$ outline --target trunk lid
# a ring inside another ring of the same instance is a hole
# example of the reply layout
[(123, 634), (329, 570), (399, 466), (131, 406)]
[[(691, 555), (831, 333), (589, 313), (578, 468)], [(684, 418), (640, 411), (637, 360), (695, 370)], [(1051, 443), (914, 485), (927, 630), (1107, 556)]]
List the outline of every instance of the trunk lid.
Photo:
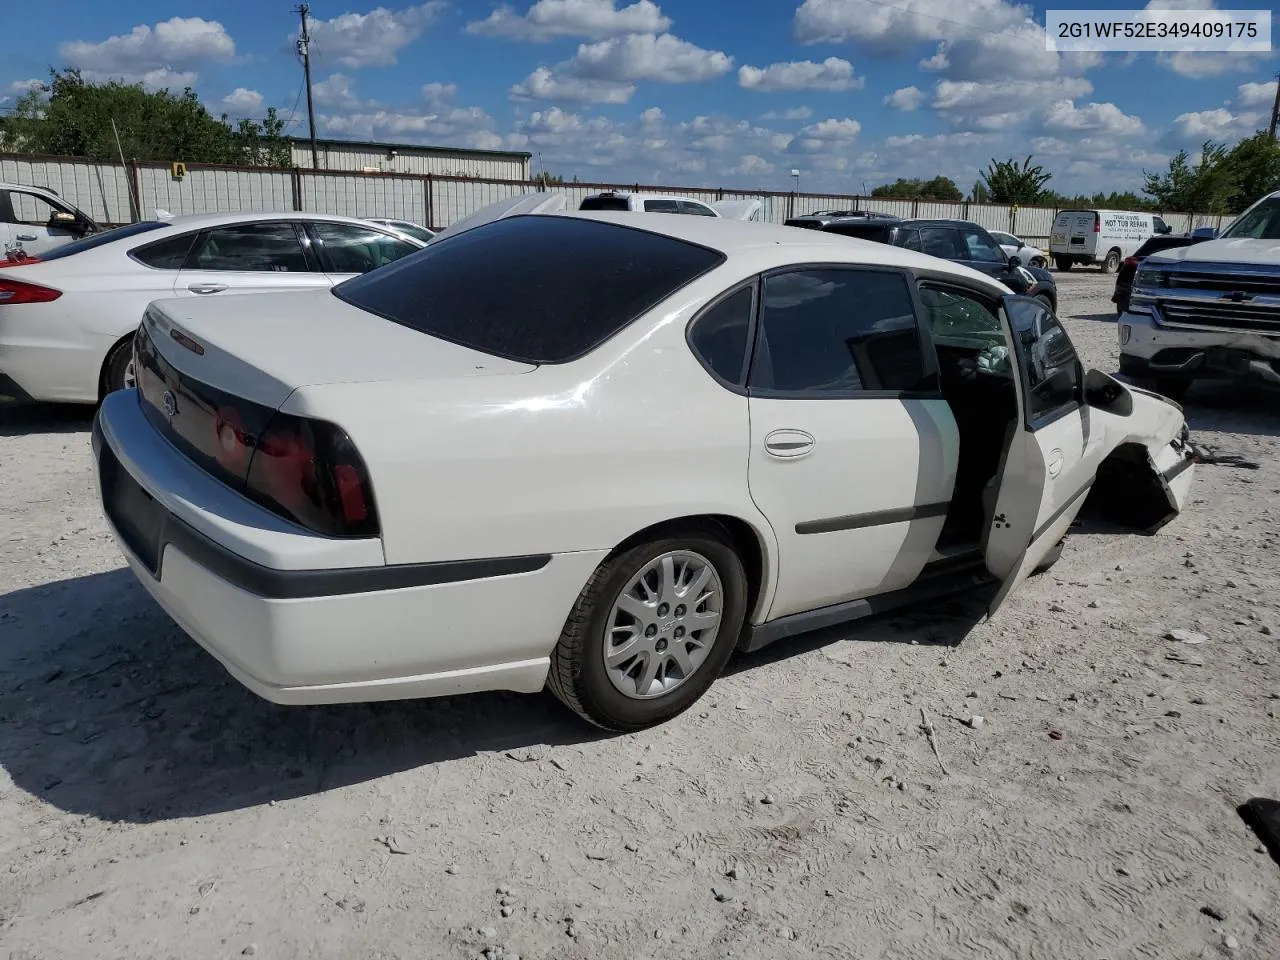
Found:
[(534, 365), (508, 360), (453, 344), (389, 321), (344, 302), (327, 289), (152, 302), (143, 323), (160, 358), (180, 374), (233, 395), (276, 410), (295, 389), (310, 385), (414, 379), (445, 379), (522, 374), (537, 369)]

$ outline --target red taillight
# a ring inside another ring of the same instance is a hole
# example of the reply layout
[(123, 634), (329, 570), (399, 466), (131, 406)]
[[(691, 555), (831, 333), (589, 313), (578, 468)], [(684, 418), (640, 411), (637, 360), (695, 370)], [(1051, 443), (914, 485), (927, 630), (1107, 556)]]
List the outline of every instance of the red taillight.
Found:
[(250, 496), (316, 532), (337, 536), (377, 536), (379, 529), (368, 474), (364, 464), (345, 432), (330, 423), (277, 413), (257, 442), (246, 477), (246, 489)]
[(1093, 221), (1093, 233), (1100, 233), (1100, 217), (1095, 214)]
[(240, 414), (234, 407), (224, 406), (217, 410), (214, 420), (213, 448), (215, 459), (227, 471), (237, 476), (243, 476), (247, 468), (251, 450), (250, 439), (246, 434)]
[(1123, 264), (1127, 266), (1136, 268), (1139, 262), (1137, 258), (1133, 257), (1128, 257), (1124, 259)]
[(61, 296), (61, 291), (36, 284), (4, 278), (0, 278), (0, 305), (9, 305), (50, 302), (57, 299)]

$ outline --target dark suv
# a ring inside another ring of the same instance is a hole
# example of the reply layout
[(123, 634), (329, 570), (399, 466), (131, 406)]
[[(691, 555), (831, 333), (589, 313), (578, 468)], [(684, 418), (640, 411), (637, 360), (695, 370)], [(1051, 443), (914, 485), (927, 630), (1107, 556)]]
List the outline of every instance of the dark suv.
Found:
[(1055, 313), (1057, 305), (1056, 282), (1050, 272), (1042, 268), (1023, 265), (1017, 256), (1008, 256), (984, 228), (973, 222), (947, 219), (904, 219), (882, 214), (852, 212), (848, 214), (821, 213), (787, 220), (787, 225), (820, 230), (902, 247), (963, 264), (993, 277), (1016, 293), (1040, 299)]

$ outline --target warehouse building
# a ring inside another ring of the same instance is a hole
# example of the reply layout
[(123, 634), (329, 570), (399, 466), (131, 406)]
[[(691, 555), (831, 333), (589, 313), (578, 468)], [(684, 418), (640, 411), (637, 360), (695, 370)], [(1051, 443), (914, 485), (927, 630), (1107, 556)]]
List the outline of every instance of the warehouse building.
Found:
[[(428, 174), (469, 177), (496, 180), (529, 180), (531, 154), (526, 152), (494, 151), (380, 142), (317, 138), (318, 169), (374, 173)], [(306, 138), (292, 138), (292, 165), (303, 168), (313, 167), (310, 140)]]

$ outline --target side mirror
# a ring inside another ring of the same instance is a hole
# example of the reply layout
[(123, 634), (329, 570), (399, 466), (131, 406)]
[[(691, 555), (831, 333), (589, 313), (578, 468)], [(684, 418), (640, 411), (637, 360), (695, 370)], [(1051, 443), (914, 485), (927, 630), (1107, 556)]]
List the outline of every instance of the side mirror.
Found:
[(1018, 243), (1017, 249), (1023, 249), (1026, 245), (1024, 241), (1019, 240)]
[(1090, 369), (1086, 375), (1084, 385), (1084, 401), (1090, 407), (1105, 410), (1121, 417), (1129, 416), (1133, 409), (1132, 395), (1124, 385), (1115, 379), (1095, 369)]
[(62, 211), (56, 211), (51, 215), (47, 225), (48, 230), (58, 229), (82, 235), (87, 232), (88, 226), (81, 218), (70, 212)]
[(1008, 262), (1008, 266), (1011, 268), (1016, 268), (1021, 266), (1022, 264), (1021, 258), (1015, 255), (1010, 255)]

